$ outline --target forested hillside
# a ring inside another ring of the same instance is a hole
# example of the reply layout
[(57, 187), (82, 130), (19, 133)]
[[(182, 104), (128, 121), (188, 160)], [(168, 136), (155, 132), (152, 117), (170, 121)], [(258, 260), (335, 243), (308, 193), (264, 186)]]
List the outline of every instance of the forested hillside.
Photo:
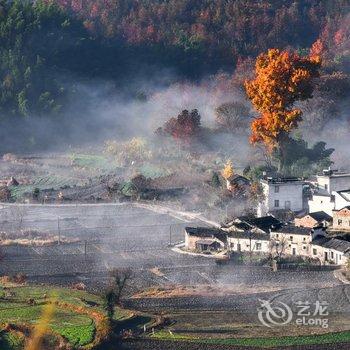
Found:
[[(308, 49), (326, 29), (330, 35), (336, 34), (339, 24), (350, 9), (350, 3), (346, 0), (266, 0), (262, 1), (250, 0), (166, 0), (53, 0), (48, 0), (77, 15), (94, 35), (127, 43), (131, 46), (146, 49), (154, 48), (154, 54), (167, 50), (173, 50), (168, 58), (175, 66), (178, 58), (198, 60), (201, 65), (215, 69), (232, 66), (239, 57), (254, 56), (272, 47), (284, 48), (290, 46), (297, 49)], [(200, 62), (200, 57), (206, 62)], [(334, 39), (328, 36), (328, 40)]]
[(139, 76), (149, 81), (164, 79), (163, 72), (171, 72), (171, 81), (188, 81), (198, 83), (205, 77), (222, 72), (228, 73), (238, 86), (251, 72), (252, 63), (257, 55), (271, 48), (295, 50), (301, 55), (314, 54), (322, 57), (322, 76), (326, 77), (316, 91), (329, 92), (332, 96), (332, 103), (342, 96), (349, 85), (350, 58), (350, 0), (119, 0), (39, 0), (33, 1), (13, 0), (0, 0), (0, 120), (11, 120), (15, 117), (31, 116), (47, 118), (54, 116), (64, 116), (68, 105), (76, 100), (80, 83), (107, 81), (113, 83), (116, 90), (120, 90), (131, 81), (136, 82)]

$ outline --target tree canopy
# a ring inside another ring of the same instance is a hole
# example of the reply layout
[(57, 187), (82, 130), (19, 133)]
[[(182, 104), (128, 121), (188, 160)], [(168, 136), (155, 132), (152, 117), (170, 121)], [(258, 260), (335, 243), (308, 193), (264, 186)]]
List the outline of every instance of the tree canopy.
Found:
[(245, 83), (246, 92), (254, 107), (260, 114), (251, 124), (252, 133), (251, 140), (253, 144), (261, 142), (271, 151), (277, 148), (279, 150), (283, 168), (283, 144), (291, 131), (296, 128), (302, 117), (302, 111), (294, 106), (294, 102), (305, 100), (311, 97), (314, 88), (313, 79), (319, 76), (320, 60), (319, 56), (311, 57), (303, 57), (293, 52), (283, 51), (276, 49), (270, 49), (267, 53), (263, 53), (259, 55), (256, 61), (255, 76), (252, 80), (247, 80)]

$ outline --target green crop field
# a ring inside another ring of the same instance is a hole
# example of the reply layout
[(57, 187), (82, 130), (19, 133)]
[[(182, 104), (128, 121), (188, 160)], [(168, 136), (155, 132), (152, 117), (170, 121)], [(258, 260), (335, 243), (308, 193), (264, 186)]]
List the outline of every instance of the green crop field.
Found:
[(338, 332), (305, 336), (287, 336), (283, 337), (239, 338), (216, 339), (214, 338), (208, 339), (202, 338), (170, 332), (165, 330), (162, 330), (155, 333), (152, 337), (161, 340), (186, 341), (207, 344), (225, 345), (268, 348), (269, 347), (310, 345), (327, 344), (347, 343), (350, 342), (350, 331)]
[(33, 193), (36, 188), (40, 190), (44, 190), (51, 189), (57, 190), (66, 186), (73, 186), (79, 184), (79, 180), (75, 178), (61, 176), (53, 175), (46, 175), (48, 176), (39, 177), (34, 180), (30, 185), (25, 185), (11, 186), (10, 189), (11, 193), (11, 197), (15, 200), (20, 199), (24, 195), (28, 193)]
[(90, 169), (106, 171), (109, 171), (117, 167), (116, 166), (111, 160), (104, 156), (99, 155), (83, 154), (71, 154), (69, 157), (71, 160), (73, 166), (75, 166)]
[[(48, 326), (53, 331), (64, 337), (75, 349), (89, 344), (93, 342), (96, 332), (96, 325), (93, 317), (89, 317), (89, 312), (98, 312), (105, 315), (102, 299), (98, 296), (82, 291), (60, 288), (53, 288), (45, 286), (25, 286), (9, 287), (0, 286), (0, 325), (13, 324), (23, 324), (35, 326), (42, 316), (43, 308), (49, 301), (53, 300), (56, 304), (54, 310), (54, 314)], [(0, 350), (7, 349), (11, 350), (20, 349), (23, 344), (23, 338), (19, 337), (17, 333), (4, 331), (4, 326), (0, 332)], [(124, 310), (117, 308), (115, 316), (117, 321), (124, 322), (132, 315), (130, 311)], [(73, 305), (74, 308), (65, 307), (65, 305)], [(81, 312), (76, 310), (84, 310)]]

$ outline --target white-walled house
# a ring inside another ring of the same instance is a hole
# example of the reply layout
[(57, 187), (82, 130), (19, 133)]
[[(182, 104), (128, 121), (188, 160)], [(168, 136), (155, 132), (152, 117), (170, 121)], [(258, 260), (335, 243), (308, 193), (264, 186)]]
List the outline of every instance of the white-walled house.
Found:
[(334, 198), (329, 194), (324, 191), (320, 191), (313, 194), (312, 198), (313, 199), (308, 201), (309, 213), (318, 212), (322, 211), (331, 216), (335, 206)]
[(280, 251), (282, 250), (284, 254), (289, 255), (309, 256), (310, 250), (312, 240), (313, 230), (310, 228), (299, 227), (292, 225), (284, 225), (280, 229), (271, 232), (271, 240), (272, 240), (278, 243), (280, 247)]
[(334, 201), (334, 210), (340, 210), (345, 207), (350, 206), (350, 191), (348, 188), (347, 190), (335, 191), (332, 192)]
[(350, 173), (339, 172), (336, 170), (332, 170), (324, 170), (322, 175), (317, 175), (315, 184), (316, 188), (312, 198), (308, 203), (309, 208), (309, 212), (314, 212), (323, 211), (330, 215), (332, 215), (333, 210), (336, 209), (338, 210), (350, 204)]
[(260, 180), (263, 190), (264, 196), (264, 200), (260, 202), (257, 209), (257, 213), (258, 217), (264, 216), (271, 212), (274, 212), (280, 210), (289, 210), (294, 212), (298, 212), (303, 210), (303, 183), (300, 179), (294, 178), (268, 178)]
[(241, 252), (258, 253), (267, 254), (269, 251), (270, 238), (269, 234), (265, 234), (253, 232), (249, 231), (250, 232), (228, 232), (228, 250), (232, 252)]
[(350, 173), (339, 172), (338, 170), (333, 170), (327, 169), (329, 170), (324, 170), (322, 174), (316, 176), (317, 182), (317, 186), (319, 190), (323, 190), (329, 194), (332, 194), (333, 191), (339, 191), (343, 190), (348, 189), (350, 188)]
[(311, 245), (311, 258), (317, 258), (323, 264), (347, 265), (350, 257), (350, 242), (345, 241), (337, 238), (333, 238), (319, 237), (314, 240)]

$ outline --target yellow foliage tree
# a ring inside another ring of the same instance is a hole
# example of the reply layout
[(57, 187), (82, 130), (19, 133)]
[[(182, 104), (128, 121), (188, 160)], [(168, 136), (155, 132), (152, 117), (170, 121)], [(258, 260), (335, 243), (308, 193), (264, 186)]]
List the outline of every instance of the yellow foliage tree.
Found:
[(222, 173), (222, 175), (226, 180), (230, 178), (234, 173), (234, 171), (232, 163), (230, 160), (228, 160), (225, 165), (224, 168), (221, 173)]
[(261, 142), (267, 147), (270, 152), (276, 149), (280, 152), (280, 166), (283, 165), (283, 150), (282, 146), (288, 135), (298, 124), (301, 120), (302, 113), (300, 109), (294, 108), (293, 104), (299, 100), (304, 100), (312, 96), (313, 88), (312, 79), (319, 76), (319, 70), (321, 62), (319, 56), (302, 57), (295, 53), (291, 53), (287, 51), (281, 51), (277, 49), (271, 49), (266, 53), (260, 54), (256, 60), (255, 73), (254, 79), (245, 81), (245, 88), (248, 96), (255, 108), (261, 115), (251, 123), (252, 134), (250, 139), (253, 144)]

